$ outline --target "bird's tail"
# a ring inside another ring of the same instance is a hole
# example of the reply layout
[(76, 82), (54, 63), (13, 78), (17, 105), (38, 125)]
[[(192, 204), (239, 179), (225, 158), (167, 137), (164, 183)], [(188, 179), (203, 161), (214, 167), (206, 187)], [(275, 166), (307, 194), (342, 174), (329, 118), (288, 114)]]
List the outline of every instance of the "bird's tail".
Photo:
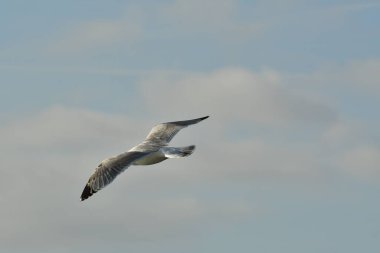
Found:
[(178, 158), (185, 157), (191, 155), (194, 151), (195, 149), (195, 145), (189, 145), (191, 146), (181, 147), (164, 147), (161, 149), (166, 157), (169, 158)]

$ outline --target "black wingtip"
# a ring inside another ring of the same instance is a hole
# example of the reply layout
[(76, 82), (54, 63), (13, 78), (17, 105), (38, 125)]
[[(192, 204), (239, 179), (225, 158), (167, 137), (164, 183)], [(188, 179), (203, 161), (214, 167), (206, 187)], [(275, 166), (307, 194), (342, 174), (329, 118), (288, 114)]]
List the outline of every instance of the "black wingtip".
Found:
[(195, 122), (196, 123), (200, 122), (208, 118), (209, 118), (209, 116), (205, 116), (194, 120)]
[(186, 127), (187, 126), (198, 123), (198, 122), (203, 121), (203, 120), (208, 118), (210, 116), (206, 116), (204, 117), (188, 120), (179, 121), (169, 122), (165, 123), (168, 124), (173, 124)]
[(92, 189), (91, 188), (87, 183), (84, 189), (80, 198), (81, 201), (83, 201), (90, 197), (91, 196), (95, 193), (98, 192)]

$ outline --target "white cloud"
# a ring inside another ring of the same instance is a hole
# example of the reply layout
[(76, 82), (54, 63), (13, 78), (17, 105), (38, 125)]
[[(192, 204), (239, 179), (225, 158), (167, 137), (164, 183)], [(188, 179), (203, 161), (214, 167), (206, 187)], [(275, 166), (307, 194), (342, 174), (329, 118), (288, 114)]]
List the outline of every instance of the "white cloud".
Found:
[(365, 146), (372, 142), (375, 138), (376, 134), (377, 125), (370, 124), (370, 123), (358, 120), (341, 118), (336, 121), (323, 132), (320, 139), (323, 144), (327, 147), (331, 148), (345, 152), (351, 148), (355, 146)]
[[(142, 80), (142, 93), (149, 109), (157, 117), (168, 120), (188, 118), (206, 115), (212, 115), (207, 121), (202, 122), (203, 127), (197, 126), (192, 129), (192, 139), (185, 134), (180, 134), (173, 142), (178, 143), (190, 143), (199, 144), (200, 153), (194, 154), (199, 158), (194, 161), (195, 166), (188, 170), (174, 170), (169, 173), (179, 178), (185, 174), (187, 179), (221, 181), (232, 180), (236, 182), (249, 182), (258, 177), (285, 178), (314, 178), (322, 176), (324, 172), (320, 170), (324, 162), (315, 155), (319, 148), (301, 139), (297, 139), (290, 142), (282, 141), (285, 135), (292, 135), (307, 131), (315, 131), (322, 135), (336, 120), (336, 112), (327, 106), (308, 96), (303, 96), (301, 92), (295, 92), (287, 87), (287, 82), (279, 72), (265, 70), (258, 72), (254, 72), (243, 69), (223, 69), (209, 73), (192, 73), (177, 75), (162, 73)], [(265, 128), (265, 136), (260, 136), (260, 128)], [(205, 127), (210, 130), (202, 131)]]
[(287, 145), (275, 144), (271, 144), (270, 141), (261, 139), (258, 137), (243, 142), (235, 143), (230, 143), (226, 141), (220, 141), (216, 146), (214, 142), (199, 154), (199, 158), (195, 161), (196, 165), (192, 172), (201, 180), (217, 182), (222, 181), (236, 182), (240, 184), (245, 183), (250, 183), (260, 178), (265, 179), (298, 181), (299, 180), (315, 180), (324, 176), (321, 169), (323, 162), (315, 156), (316, 150), (312, 145), (287, 143)]
[(371, 93), (376, 92), (377, 95), (380, 95), (380, 86), (378, 80), (380, 80), (380, 59), (371, 59), (373, 60), (355, 61), (348, 64), (348, 66), (344, 66), (340, 72), (336, 73), (341, 75), (346, 78), (344, 79), (347, 83), (360, 89), (365, 89)]
[(360, 178), (373, 180), (374, 179), (378, 179), (380, 175), (380, 148), (373, 146), (359, 146), (352, 149), (345, 153), (341, 158), (338, 164), (342, 170), (356, 177)]
[(120, 116), (112, 116), (86, 110), (82, 109), (67, 108), (60, 106), (55, 106), (29, 118), (20, 119), (9, 124), (2, 128), (0, 135), (2, 140), (8, 144), (7, 147), (8, 149), (12, 148), (20, 150), (30, 150), (43, 149), (47, 151), (52, 148), (69, 148), (76, 152), (84, 147), (90, 148), (94, 137), (98, 144), (109, 144), (125, 135), (126, 132), (136, 129), (136, 123)]
[[(333, 92), (340, 91), (342, 96), (348, 93), (353, 95), (362, 94), (369, 94), (377, 96), (380, 95), (380, 89), (377, 81), (380, 77), (380, 60), (376, 58), (372, 59), (354, 60), (346, 62), (342, 64), (326, 64), (312, 73), (310, 75), (309, 73), (301, 75), (295, 81), (299, 83), (306, 83), (310, 85), (314, 88), (318, 88), (322, 91), (329, 89)], [(328, 95), (330, 94), (324, 92)]]
[(142, 82), (144, 95), (149, 107), (157, 113), (163, 115), (183, 115), (184, 112), (196, 115), (211, 114), (214, 120), (232, 123), (236, 120), (267, 125), (292, 125), (301, 123), (306, 124), (325, 124), (334, 120), (335, 114), (331, 109), (324, 105), (304, 97), (295, 94), (287, 90), (279, 73), (273, 71), (251, 72), (247, 70), (235, 68), (236, 69), (224, 69), (204, 74), (185, 75), (184, 77), (179, 77), (164, 75), (155, 76)]

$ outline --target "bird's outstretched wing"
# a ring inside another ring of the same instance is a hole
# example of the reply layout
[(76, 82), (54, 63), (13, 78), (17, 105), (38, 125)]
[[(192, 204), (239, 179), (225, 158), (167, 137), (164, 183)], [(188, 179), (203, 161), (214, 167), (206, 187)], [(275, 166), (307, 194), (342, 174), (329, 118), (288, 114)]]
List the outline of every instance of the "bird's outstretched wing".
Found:
[(203, 120), (208, 118), (209, 116), (199, 118), (190, 120), (188, 120), (171, 122), (163, 123), (157, 125), (153, 127), (148, 135), (145, 140), (145, 142), (154, 143), (158, 144), (159, 145), (167, 145), (176, 134), (182, 129), (190, 125), (195, 124)]
[(99, 165), (89, 179), (82, 193), (81, 198), (82, 201), (88, 198), (95, 193), (109, 184), (121, 173), (125, 170), (136, 160), (148, 154), (143, 152), (127, 152), (106, 160)]

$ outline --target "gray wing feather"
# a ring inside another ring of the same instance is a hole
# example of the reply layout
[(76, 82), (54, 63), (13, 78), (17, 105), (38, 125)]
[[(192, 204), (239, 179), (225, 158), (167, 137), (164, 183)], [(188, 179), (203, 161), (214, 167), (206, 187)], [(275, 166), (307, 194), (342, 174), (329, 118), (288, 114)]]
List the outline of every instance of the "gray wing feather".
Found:
[(162, 145), (167, 145), (176, 134), (182, 129), (190, 125), (195, 124), (209, 117), (210, 116), (206, 116), (200, 118), (189, 120), (171, 122), (163, 123), (159, 124), (152, 128), (152, 129), (148, 135), (145, 140), (146, 142), (155, 143)]
[(147, 153), (141, 152), (127, 152), (112, 158), (108, 161), (104, 163), (99, 164), (99, 165), (89, 179), (82, 193), (81, 198), (82, 201), (86, 199), (109, 184), (121, 173), (125, 170), (136, 160), (148, 154)]

